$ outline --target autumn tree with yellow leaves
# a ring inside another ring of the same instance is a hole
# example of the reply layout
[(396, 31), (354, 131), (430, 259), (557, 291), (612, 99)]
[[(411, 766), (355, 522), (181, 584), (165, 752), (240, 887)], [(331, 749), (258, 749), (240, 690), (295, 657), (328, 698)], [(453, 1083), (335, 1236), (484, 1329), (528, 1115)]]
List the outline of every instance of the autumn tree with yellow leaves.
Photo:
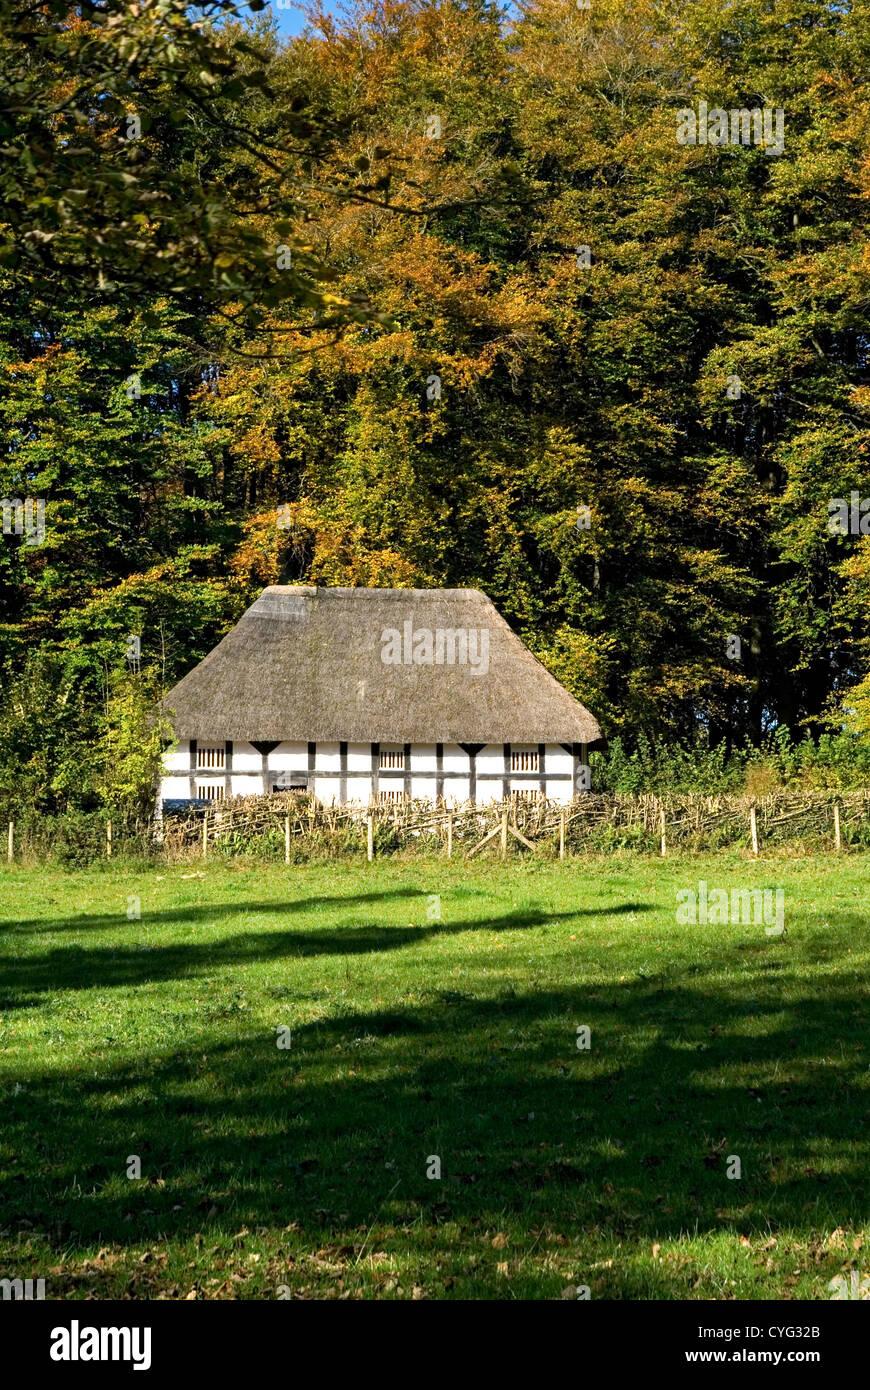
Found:
[[(198, 249), (175, 282), (161, 273), (135, 289), (135, 264), (113, 298), (58, 297), (48, 311), (30, 312), (24, 262), (0, 262), (10, 290), (2, 334), (3, 489), (10, 495), (32, 481), (48, 499), (49, 530), (44, 547), (5, 546), (0, 559), (7, 681), (35, 649), (61, 664), (108, 658), (135, 623), (146, 655), (171, 681), (205, 653), (264, 583), (481, 586), (540, 657), (597, 714), (610, 737), (733, 750), (783, 728), (815, 736), (857, 718), (868, 683), (866, 536), (830, 530), (831, 500), (870, 493), (867, 357), (868, 3), (675, 3), (533, 0), (513, 19), (489, 4), (377, 0), (336, 19), (315, 10), (306, 34), (283, 45), (264, 22), (221, 30), (227, 68), (208, 131), (183, 100), (159, 149), (169, 183), (207, 174), (227, 243), (210, 259)], [(782, 153), (758, 143), (680, 143), (679, 111), (782, 111)], [(275, 256), (253, 274), (252, 246)], [(269, 157), (257, 203), (258, 158)]]

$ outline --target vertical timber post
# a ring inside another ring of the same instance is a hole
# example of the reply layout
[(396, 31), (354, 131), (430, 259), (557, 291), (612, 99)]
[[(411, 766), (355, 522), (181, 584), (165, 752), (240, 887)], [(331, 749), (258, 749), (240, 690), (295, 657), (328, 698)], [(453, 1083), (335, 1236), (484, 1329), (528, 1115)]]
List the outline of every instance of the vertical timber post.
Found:
[(750, 824), (751, 838), (753, 854), (757, 856), (759, 851), (757, 823), (757, 814), (754, 802), (750, 807)]
[(565, 859), (566, 818), (566, 811), (563, 806), (560, 811), (559, 844), (559, 857), (561, 861)]
[(367, 818), (367, 857), (369, 862), (373, 862), (373, 817), (370, 812)]
[(7, 856), (9, 864), (13, 862), (14, 854), (14, 822), (10, 820), (8, 827), (8, 841)]
[(666, 819), (664, 803), (660, 802), (660, 823), (661, 845), (661, 856), (665, 858), (667, 853), (666, 832)]
[(285, 864), (289, 864), (290, 860), (290, 818), (288, 814), (285, 818), (284, 830), (285, 848)]
[(204, 815), (203, 823), (202, 846), (202, 856), (205, 861), (207, 854), (208, 830), (208, 820), (209, 814), (206, 808)]
[[(842, 847), (840, 817), (840, 807), (838, 802), (835, 802), (833, 810), (834, 820), (835, 848), (838, 853)], [(10, 860), (11, 858), (11, 837), (10, 839)]]
[(501, 857), (506, 858), (508, 833), (507, 834), (508, 818), (508, 810), (503, 808), (501, 822)]
[(106, 852), (107, 858), (112, 858), (112, 823), (110, 819), (106, 825)]
[(447, 823), (447, 857), (452, 858), (453, 842), (453, 814), (452, 810), (448, 812)]

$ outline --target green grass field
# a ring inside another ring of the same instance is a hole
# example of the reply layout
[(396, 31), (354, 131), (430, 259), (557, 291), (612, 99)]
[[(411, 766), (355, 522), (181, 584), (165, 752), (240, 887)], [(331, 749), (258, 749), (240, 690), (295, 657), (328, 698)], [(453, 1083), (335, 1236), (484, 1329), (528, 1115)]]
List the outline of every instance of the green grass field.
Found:
[[(389, 861), (299, 867), (236, 865), (1, 872), (0, 1008), (0, 1277), (45, 1277), (47, 1298), (467, 1298), (569, 1298), (586, 1285), (595, 1299), (829, 1298), (828, 1281), (852, 1270), (870, 1273), (870, 1215), (867, 890), (870, 856), (751, 863), (735, 858), (483, 863)], [(770, 938), (761, 925), (677, 926), (675, 889), (704, 881), (719, 887), (784, 887), (786, 935)], [(131, 1155), (141, 1158), (141, 1179), (126, 1176)], [(577, 1049), (580, 1026), (591, 1028), (591, 1048)], [(741, 1177), (727, 1177), (730, 1156), (740, 1157)]]

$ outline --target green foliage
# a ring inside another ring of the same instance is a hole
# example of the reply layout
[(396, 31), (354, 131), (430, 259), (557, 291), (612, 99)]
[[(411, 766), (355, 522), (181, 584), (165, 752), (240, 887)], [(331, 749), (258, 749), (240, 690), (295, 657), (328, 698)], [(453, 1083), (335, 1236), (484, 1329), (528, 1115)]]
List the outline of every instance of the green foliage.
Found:
[(111, 673), (106, 692), (103, 746), (103, 772), (99, 793), (105, 806), (129, 818), (139, 814), (147, 814), (149, 801), (158, 777), (163, 750), (171, 740), (171, 726), (167, 718), (158, 711), (157, 694), (149, 682), (134, 674)]
[(21, 676), (8, 682), (0, 707), (0, 818), (15, 820), (20, 837), (47, 815), (67, 816), (75, 839), (77, 819), (101, 813), (102, 843), (107, 815), (115, 818), (121, 827), (149, 814), (161, 753), (169, 737), (169, 725), (159, 712), (154, 684), (148, 674), (87, 667), (82, 659), (39, 653), (29, 658)]
[(76, 670), (43, 652), (28, 657), (21, 675), (7, 684), (0, 702), (0, 797), (3, 818), (19, 821), (29, 814), (63, 813), (74, 806), (84, 812), (98, 808), (99, 751), (92, 742), (93, 716), (92, 702), (100, 699), (96, 687)]
[[(336, 300), (321, 284), (330, 277), (298, 230), (309, 192), (278, 159), (290, 143), (298, 155), (313, 161), (341, 133), (304, 93), (280, 95), (268, 89), (264, 69), (275, 47), (268, 28), (247, 33), (239, 23), (212, 23), (236, 12), (230, 0), (144, 0), (135, 6), (116, 0), (84, 4), (77, 13), (61, 0), (34, 7), (25, 0), (0, 0), (0, 65), (3, 86), (0, 259), (27, 293), (31, 313), (52, 315), (58, 302), (94, 306), (129, 301), (146, 288), (188, 303), (191, 314), (206, 293), (241, 324), (241, 305), (257, 320), (264, 306), (324, 307)], [(291, 253), (289, 264), (278, 266), (277, 242)], [(264, 0), (247, 0), (246, 9), (262, 10)]]
[(817, 741), (807, 736), (795, 743), (786, 727), (781, 727), (755, 747), (750, 745), (728, 752), (724, 745), (688, 747), (653, 741), (641, 735), (629, 751), (620, 737), (611, 740), (605, 752), (591, 752), (592, 791), (629, 793), (654, 792), (758, 793), (796, 786), (824, 789), (857, 789), (870, 784), (870, 742), (854, 734), (822, 735)]
[[(0, 68), (9, 101), (0, 128), (4, 209), (0, 240), (0, 494), (46, 498), (45, 543), (0, 538), (0, 689), (8, 706), (28, 705), (20, 673), (34, 669), (45, 692), (45, 750), (5, 712), (11, 751), (0, 749), (0, 795), (25, 786), (43, 810), (144, 798), (151, 753), (110, 786), (101, 757), (105, 696), (132, 632), (143, 639), (143, 700), (156, 697), (210, 650), (264, 583), (481, 586), (547, 666), (597, 715), (614, 748), (597, 765), (598, 785), (649, 789), (813, 781), (842, 787), (867, 774), (870, 661), (868, 539), (828, 532), (828, 501), (870, 491), (866, 330), (870, 25), (866, 5), (746, 0), (736, 13), (710, 0), (681, 5), (599, 0), (588, 10), (535, 0), (513, 21), (483, 2), (384, 0), (281, 45), (268, 24), (241, 24), (218, 3), (108, 3), (68, 21), (66, 7), (0, 0)], [(676, 110), (702, 99), (725, 106), (782, 106), (785, 151), (676, 144)], [(142, 114), (141, 139), (121, 134), (132, 113)], [(277, 245), (292, 248), (291, 266), (278, 270)]]

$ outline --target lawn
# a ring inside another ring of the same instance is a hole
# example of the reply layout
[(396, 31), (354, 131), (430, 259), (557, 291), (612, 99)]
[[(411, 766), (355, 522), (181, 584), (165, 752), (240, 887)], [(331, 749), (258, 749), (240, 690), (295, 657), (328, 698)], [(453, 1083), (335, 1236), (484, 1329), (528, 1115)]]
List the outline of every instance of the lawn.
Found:
[[(736, 857), (485, 863), (398, 860), (289, 867), (239, 864), (0, 871), (0, 1277), (45, 1277), (47, 1298), (577, 1298), (638, 1299), (825, 1298), (836, 1275), (870, 1269), (870, 1215), (867, 890), (870, 856), (747, 862)], [(675, 891), (703, 880), (715, 887), (784, 887), (786, 934), (769, 937), (761, 924), (677, 926)]]

